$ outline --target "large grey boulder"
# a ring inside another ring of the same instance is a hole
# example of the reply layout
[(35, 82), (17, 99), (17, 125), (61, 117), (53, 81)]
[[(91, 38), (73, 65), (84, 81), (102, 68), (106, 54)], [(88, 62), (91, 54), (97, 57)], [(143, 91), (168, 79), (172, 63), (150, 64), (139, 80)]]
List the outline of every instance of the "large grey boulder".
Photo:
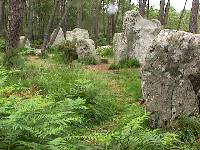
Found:
[(146, 110), (151, 113), (150, 122), (152, 127), (168, 127), (172, 124), (175, 119), (183, 115), (189, 116), (199, 114), (200, 88), (200, 35), (197, 35), (181, 31), (169, 30), (162, 30), (154, 41), (152, 45), (149, 50), (150, 52), (146, 58), (146, 62), (142, 69), (143, 91), (144, 100), (146, 101)]
[[(145, 58), (148, 52), (148, 50), (154, 39), (159, 33), (161, 29), (161, 25), (159, 21), (155, 20), (150, 20), (152, 21), (143, 18), (139, 13), (132, 10), (133, 11), (130, 11), (126, 12), (123, 23), (123, 31), (121, 35), (115, 35), (122, 39), (118, 42), (118, 47), (114, 46), (117, 54), (115, 56), (115, 62), (117, 63), (124, 58), (135, 59), (136, 59), (143, 65), (145, 62)], [(116, 36), (113, 43), (116, 43)], [(124, 52), (119, 52), (119, 51), (123, 51)]]

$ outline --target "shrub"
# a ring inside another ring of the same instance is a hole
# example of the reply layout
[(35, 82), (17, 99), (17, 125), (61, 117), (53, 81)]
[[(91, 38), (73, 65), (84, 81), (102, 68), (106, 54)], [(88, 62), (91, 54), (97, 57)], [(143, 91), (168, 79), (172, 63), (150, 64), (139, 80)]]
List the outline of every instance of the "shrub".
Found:
[(104, 46), (108, 44), (106, 37), (107, 36), (102, 33), (101, 32), (98, 36), (97, 45), (100, 46)]
[(113, 57), (113, 48), (110, 46), (106, 46), (102, 47), (98, 47), (96, 50), (98, 55), (102, 57)]
[(65, 42), (61, 44), (57, 47), (58, 49), (58, 55), (61, 59), (62, 60), (64, 61), (62, 62), (69, 63), (70, 63), (74, 60), (78, 59), (78, 56), (76, 52), (76, 44), (75, 42), (65, 41)]
[(114, 69), (129, 68), (139, 68), (140, 66), (140, 64), (138, 60), (134, 59), (130, 59), (126, 60), (128, 59), (124, 59), (120, 61), (119, 64), (111, 64), (109, 68), (109, 69), (113, 69), (114, 71)]

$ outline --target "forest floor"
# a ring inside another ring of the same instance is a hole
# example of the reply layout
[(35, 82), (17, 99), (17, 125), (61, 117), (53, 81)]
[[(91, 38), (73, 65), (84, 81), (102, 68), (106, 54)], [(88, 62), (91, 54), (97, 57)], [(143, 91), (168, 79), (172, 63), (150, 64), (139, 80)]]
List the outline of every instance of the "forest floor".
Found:
[[(141, 94), (141, 85), (140, 74), (138, 70), (139, 69), (126, 69), (114, 70), (110, 70), (109, 67), (113, 61), (109, 60), (110, 61), (106, 64), (88, 65), (84, 65), (82, 66), (85, 71), (94, 74), (98, 74), (95, 79), (96, 81), (101, 82), (105, 81), (106, 78), (106, 83), (107, 87), (111, 90), (109, 92), (113, 94), (118, 102), (115, 103), (120, 103), (121, 105), (129, 107), (131, 105), (138, 108), (133, 111), (138, 111), (139, 109), (139, 112), (129, 112), (132, 113), (137, 114), (139, 113), (144, 114), (144, 110), (142, 105), (140, 104)], [(28, 60), (34, 65), (38, 67), (44, 67), (49, 69), (58, 67), (61, 64), (55, 64), (53, 60), (52, 62), (51, 56), (47, 59), (41, 59), (37, 56), (28, 56), (27, 59)], [(104, 124), (97, 126), (95, 130), (100, 131), (102, 130), (104, 132), (112, 131), (117, 125), (115, 121), (109, 121)], [(122, 117), (121, 115), (117, 115), (114, 119)]]
[[(160, 150), (160, 146), (167, 147), (162, 149), (168, 149), (180, 147), (180, 141), (175, 132), (149, 129), (148, 120), (148, 115), (145, 110), (141, 100), (142, 95), (141, 88), (141, 78), (140, 71), (136, 68), (109, 70), (110, 63), (106, 64), (86, 65), (76, 62), (69, 65), (56, 61), (50, 56), (44, 60), (36, 56), (25, 56), (25, 66), (21, 69), (8, 72), (1, 68), (0, 73), (2, 85), (0, 89), (3, 93), (3, 98), (0, 102), (2, 110), (6, 110), (5, 114), (11, 114), (15, 117), (11, 122), (10, 127), (21, 126), (18, 130), (11, 131), (5, 128), (2, 133), (7, 133), (16, 137), (14, 141), (8, 142), (15, 146), (16, 141), (22, 140), (25, 147), (28, 145), (31, 147), (37, 145), (48, 147), (57, 140), (65, 140), (63, 141), (57, 141), (64, 145), (64, 149), (69, 146), (71, 150), (71, 145), (75, 149), (86, 149), (80, 147), (85, 146), (95, 150), (121, 150), (125, 149), (130, 150), (136, 150), (140, 149), (145, 150)], [(186, 142), (185, 148), (192, 146), (196, 148), (196, 143)], [(61, 115), (71, 109), (68, 113), (72, 113), (73, 118), (67, 115)], [(68, 127), (66, 131), (66, 121), (69, 121)], [(34, 115), (36, 110), (40, 117)], [(42, 141), (37, 137), (45, 137)], [(31, 139), (27, 138), (31, 132)], [(195, 141), (195, 137), (189, 140)], [(61, 149), (59, 143), (57, 149)], [(80, 122), (75, 121), (81, 118)], [(0, 121), (0, 125), (5, 122)], [(5, 140), (4, 145), (8, 145)], [(62, 110), (62, 105), (65, 108)], [(50, 112), (49, 107), (52, 109)], [(25, 136), (24, 140), (22, 135)], [(56, 123), (54, 127), (54, 122)]]

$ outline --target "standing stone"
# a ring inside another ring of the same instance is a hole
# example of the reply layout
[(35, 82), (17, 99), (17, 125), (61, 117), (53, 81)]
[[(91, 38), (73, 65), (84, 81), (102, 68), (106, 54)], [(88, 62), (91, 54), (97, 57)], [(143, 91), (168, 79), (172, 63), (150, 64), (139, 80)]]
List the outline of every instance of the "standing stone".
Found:
[(200, 86), (200, 35), (197, 35), (181, 31), (162, 30), (154, 41), (152, 45), (149, 50), (150, 52), (146, 58), (146, 62), (142, 70), (143, 90), (143, 95), (146, 102), (146, 110), (151, 113), (150, 122), (151, 126), (155, 128), (158, 127), (169, 127), (175, 119), (183, 115), (189, 116), (199, 114)]
[[(117, 54), (114, 56), (116, 56), (115, 61), (117, 63), (124, 58), (132, 59), (136, 59), (143, 65), (145, 62), (145, 58), (148, 52), (148, 49), (152, 43), (154, 39), (159, 33), (161, 29), (161, 25), (159, 21), (155, 20), (149, 21), (151, 20), (144, 19), (139, 13), (132, 10), (133, 11), (130, 11), (126, 12), (123, 23), (123, 31), (121, 37), (121, 39), (118, 44), (119, 47), (115, 46), (114, 45), (115, 49), (114, 49)], [(116, 39), (114, 37), (114, 44)], [(123, 55), (118, 55), (118, 54), (122, 54)], [(119, 52), (119, 50), (121, 51), (123, 52)]]
[(78, 58), (81, 59), (91, 58), (91, 57), (97, 60), (98, 59), (97, 56), (95, 48), (94, 41), (90, 39), (80, 39), (79, 41), (78, 39), (76, 51), (78, 55)]
[(126, 38), (124, 38), (122, 33), (115, 33), (113, 40), (113, 45), (114, 53), (115, 57), (114, 55), (115, 60), (115, 64), (117, 64), (121, 61), (119, 60), (125, 59), (127, 58), (126, 53)]
[(64, 43), (66, 41), (76, 42), (76, 51), (78, 55), (78, 58), (81, 59), (94, 58), (97, 62), (98, 60), (98, 59), (95, 48), (95, 44), (93, 40), (89, 38), (89, 34), (87, 30), (83, 29), (75, 28), (75, 29), (71, 31), (67, 31), (66, 34), (66, 38), (64, 38), (64, 34), (62, 30), (62, 28), (60, 28), (59, 32), (53, 45), (54, 46)]
[[(65, 40), (64, 33), (61, 27), (60, 27), (59, 31), (55, 40), (52, 46), (55, 46), (60, 44), (64, 42)], [(55, 34), (53, 33), (56, 32), (56, 29), (55, 29), (51, 36)]]

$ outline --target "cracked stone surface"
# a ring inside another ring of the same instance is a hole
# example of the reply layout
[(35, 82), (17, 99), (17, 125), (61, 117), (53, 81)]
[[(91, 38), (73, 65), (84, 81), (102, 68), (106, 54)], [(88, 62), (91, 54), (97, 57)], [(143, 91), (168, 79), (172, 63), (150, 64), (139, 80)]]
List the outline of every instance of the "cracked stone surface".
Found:
[(115, 34), (113, 42), (114, 43), (115, 59), (115, 63), (117, 64), (121, 60), (125, 58), (132, 59), (137, 59), (143, 65), (145, 62), (145, 58), (148, 52), (148, 49), (152, 43), (152, 42), (157, 35), (158, 35), (161, 30), (161, 25), (159, 21), (157, 20), (148, 20), (143, 18), (139, 13), (132, 10), (127, 12), (126, 11), (123, 22), (123, 31), (120, 35), (119, 33)]
[(151, 113), (150, 118), (150, 122), (151, 126), (155, 128), (160, 127), (168, 127), (172, 124), (174, 120), (183, 115), (189, 116), (193, 115), (197, 115), (199, 112), (200, 88), (200, 35), (197, 35), (181, 31), (169, 30), (162, 30), (153, 43), (149, 50), (148, 56), (146, 58), (146, 63), (142, 69), (142, 77), (143, 83), (142, 87), (144, 100), (146, 101), (146, 110)]

